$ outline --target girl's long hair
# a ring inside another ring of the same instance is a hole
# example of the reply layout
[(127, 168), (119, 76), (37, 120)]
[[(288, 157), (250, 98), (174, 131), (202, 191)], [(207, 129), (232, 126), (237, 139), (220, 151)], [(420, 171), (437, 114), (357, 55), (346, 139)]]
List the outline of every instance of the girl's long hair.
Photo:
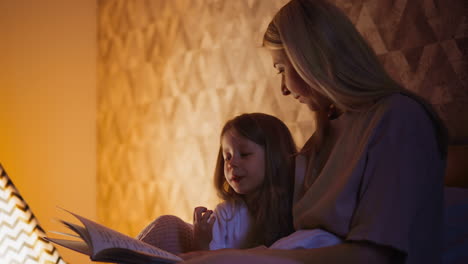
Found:
[(248, 236), (248, 241), (245, 247), (252, 247), (258, 245), (264, 245), (269, 246), (280, 238), (288, 235), (293, 232), (292, 215), (292, 201), (294, 185), (294, 156), (296, 152), (296, 147), (290, 131), (282, 121), (275, 117), (261, 113), (251, 113), (238, 116), (226, 123), (221, 131), (221, 137), (230, 130), (234, 130), (243, 137), (263, 147), (265, 152), (265, 177), (262, 186), (247, 201), (243, 195), (236, 193), (226, 180), (224, 173), (224, 160), (221, 147), (218, 154), (214, 177), (214, 184), (219, 197), (225, 201), (236, 202), (244, 199), (254, 222)]
[[(280, 9), (269, 25), (264, 35), (263, 46), (272, 50), (284, 50), (295, 70), (308, 85), (303, 91), (307, 94), (308, 89), (313, 89), (330, 100), (335, 108), (343, 111), (355, 111), (359, 112), (372, 110), (372, 106), (380, 99), (396, 93), (402, 93), (418, 101), (425, 109), (433, 121), (438, 140), (439, 148), (442, 157), (446, 157), (447, 147), (447, 132), (444, 125), (430, 104), (420, 97), (400, 85), (391, 78), (380, 63), (375, 53), (343, 12), (333, 5), (323, 0), (292, 0)], [(308, 153), (318, 151), (323, 143), (328, 128), (329, 116), (333, 114), (328, 108), (316, 112), (316, 131), (301, 151)]]

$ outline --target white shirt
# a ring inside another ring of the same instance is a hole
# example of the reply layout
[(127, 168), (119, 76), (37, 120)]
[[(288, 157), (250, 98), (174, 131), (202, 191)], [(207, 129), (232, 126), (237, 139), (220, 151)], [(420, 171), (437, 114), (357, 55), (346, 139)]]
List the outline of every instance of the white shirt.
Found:
[[(224, 201), (226, 202), (218, 204), (213, 213), (216, 217), (216, 219), (212, 233), (213, 237), (208, 249), (213, 250), (227, 248), (232, 248), (237, 249), (241, 248), (245, 245), (248, 233), (251, 223), (251, 218), (249, 215), (247, 207), (243, 202), (236, 203)], [(320, 229), (313, 229), (309, 230), (299, 230), (275, 242), (270, 248), (277, 249), (288, 249), (311, 248), (316, 248), (335, 245), (340, 243), (343, 241), (336, 236), (330, 233)]]
[(244, 202), (235, 203), (226, 201), (217, 205), (213, 213), (216, 218), (213, 228), (212, 236), (212, 240), (209, 245), (210, 250), (213, 250), (225, 248), (241, 248), (246, 241), (248, 232), (251, 224), (251, 220), (246, 206)]

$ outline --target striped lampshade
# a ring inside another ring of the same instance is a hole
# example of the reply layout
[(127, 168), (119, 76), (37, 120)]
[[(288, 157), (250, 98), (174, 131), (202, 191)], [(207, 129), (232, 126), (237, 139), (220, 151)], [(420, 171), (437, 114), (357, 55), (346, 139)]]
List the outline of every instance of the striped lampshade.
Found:
[(0, 263), (11, 264), (31, 264), (35, 263), (46, 264), (56, 263), (57, 264), (65, 264), (66, 262), (62, 259), (57, 250), (51, 243), (42, 239), (45, 235), (44, 231), (40, 226), (36, 218), (24, 200), (3, 168), (0, 163)]

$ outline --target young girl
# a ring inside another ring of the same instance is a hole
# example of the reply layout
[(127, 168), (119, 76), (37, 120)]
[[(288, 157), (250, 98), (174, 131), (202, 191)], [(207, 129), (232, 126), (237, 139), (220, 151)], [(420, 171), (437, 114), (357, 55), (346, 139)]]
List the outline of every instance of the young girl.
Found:
[(294, 176), (294, 156), (296, 149), (292, 136), (284, 123), (275, 117), (260, 113), (252, 113), (238, 116), (225, 124), (221, 133), (221, 144), (218, 155), (214, 178), (214, 183), (219, 197), (224, 201), (216, 207), (211, 218), (211, 212), (203, 208), (196, 208), (194, 214), (194, 237), (199, 249), (245, 248), (261, 245), (269, 246), (275, 241), (293, 232), (291, 211)]
[[(294, 179), (294, 157), (296, 150), (294, 142), (289, 130), (283, 122), (277, 118), (263, 113), (251, 113), (238, 116), (226, 123), (221, 132), (221, 144), (218, 155), (214, 178), (214, 184), (219, 196), (223, 201), (212, 211), (204, 207), (197, 207), (194, 211), (194, 225), (192, 226), (173, 216), (164, 216), (159, 218), (151, 224), (139, 235), (139, 239), (174, 253), (186, 252), (196, 250), (212, 250), (226, 248), (249, 248), (257, 246), (270, 246), (276, 241), (283, 237), (287, 236), (293, 232), (292, 219), (292, 210)], [(316, 229), (312, 237), (316, 239), (315, 246), (307, 247), (316, 247), (337, 244), (340, 240), (332, 234)], [(293, 245), (289, 243), (279, 243), (277, 248)]]

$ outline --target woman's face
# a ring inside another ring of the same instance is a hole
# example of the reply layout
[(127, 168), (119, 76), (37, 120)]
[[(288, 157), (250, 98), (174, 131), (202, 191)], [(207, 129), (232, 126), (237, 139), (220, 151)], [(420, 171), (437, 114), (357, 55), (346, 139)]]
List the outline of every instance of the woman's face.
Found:
[(316, 111), (320, 109), (327, 108), (329, 105), (329, 100), (325, 97), (317, 92), (308, 85), (300, 76), (292, 65), (283, 48), (279, 50), (270, 50), (270, 54), (272, 55), (274, 69), (275, 68), (281, 76), (281, 89), (282, 93), (286, 96), (290, 94), (297, 100), (301, 103), (307, 104), (312, 111)]

